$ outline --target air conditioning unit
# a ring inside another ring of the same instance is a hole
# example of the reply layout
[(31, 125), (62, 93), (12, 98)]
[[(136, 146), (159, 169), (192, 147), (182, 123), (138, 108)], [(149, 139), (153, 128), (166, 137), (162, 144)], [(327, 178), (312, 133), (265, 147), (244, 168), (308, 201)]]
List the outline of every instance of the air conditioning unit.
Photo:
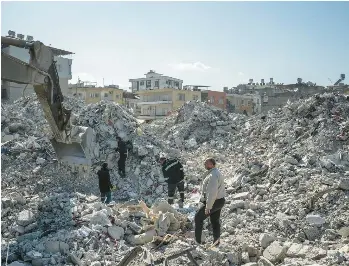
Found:
[(25, 39), (24, 38), (24, 35), (22, 34), (17, 34), (17, 38), (21, 40)]
[(33, 36), (27, 35), (26, 41), (30, 42), (34, 40)]

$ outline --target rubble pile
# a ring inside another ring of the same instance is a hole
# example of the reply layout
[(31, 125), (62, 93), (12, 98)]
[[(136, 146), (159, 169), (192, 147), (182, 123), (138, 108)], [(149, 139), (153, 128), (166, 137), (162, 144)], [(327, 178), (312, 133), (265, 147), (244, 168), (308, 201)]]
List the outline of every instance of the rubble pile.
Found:
[(245, 118), (243, 115), (235, 114), (233, 115), (223, 111), (217, 107), (211, 106), (203, 102), (198, 102), (193, 101), (185, 103), (176, 113), (163, 121), (155, 122), (154, 125), (150, 124), (151, 130), (161, 135), (163, 140), (167, 140), (164, 145), (169, 145), (181, 149), (192, 149), (209, 140), (214, 136), (224, 138), (239, 130), (239, 126)]
[[(349, 265), (349, 100), (342, 95), (324, 94), (295, 102), (290, 102), (281, 109), (271, 111), (266, 115), (249, 117), (228, 113), (202, 103), (188, 102), (175, 114), (165, 119), (141, 126), (143, 135), (137, 134), (138, 122), (130, 112), (116, 104), (104, 102), (90, 105), (68, 98), (66, 105), (73, 108), (74, 120), (77, 125), (92, 127), (96, 133), (94, 164), (88, 172), (58, 163), (44, 130), (49, 130), (39, 105), (35, 98), (24, 98), (12, 105), (2, 105), (2, 143), (9, 141), (5, 146), (11, 149), (11, 154), (2, 155), (2, 210), (1, 214), (2, 260), (14, 265), (116, 265), (136, 246), (145, 247), (157, 262), (168, 255), (190, 247), (194, 244), (192, 226), (193, 215), (198, 207), (199, 194), (198, 189), (202, 176), (204, 159), (213, 156), (226, 180), (227, 202), (222, 211), (222, 234), (220, 246), (212, 249), (198, 247), (191, 254), (200, 265), (243, 265), (247, 266), (298, 265)], [(186, 200), (184, 209), (170, 206), (160, 198), (166, 198), (167, 187), (156, 159), (160, 152), (165, 152), (174, 157), (179, 157), (185, 169), (186, 181)], [(112, 194), (114, 202), (107, 206), (100, 203), (96, 173), (102, 161), (107, 161), (111, 170), (112, 182), (120, 188)], [(131, 141), (133, 147), (126, 164), (126, 179), (121, 179), (117, 172), (116, 135)], [(190, 265), (189, 259), (179, 256), (171, 265)], [(210, 242), (210, 224), (206, 222), (203, 238)]]
[[(348, 237), (349, 219), (349, 139), (349, 99), (342, 95), (325, 94), (315, 96), (305, 100), (289, 103), (281, 109), (275, 110), (262, 117), (258, 116), (247, 118), (229, 135), (214, 134), (197, 148), (191, 150), (187, 149), (182, 158), (186, 172), (186, 177), (192, 191), (191, 196), (194, 202), (198, 197), (197, 190), (194, 185), (199, 183), (205, 158), (212, 156), (217, 160), (219, 168), (226, 178), (228, 203), (222, 212), (222, 225), (224, 229), (220, 250), (228, 249), (232, 246), (240, 246), (240, 252), (235, 253), (236, 264), (257, 265), (309, 265), (317, 263), (321, 265), (347, 265), (349, 261), (349, 241)], [(185, 130), (178, 130), (182, 124), (186, 128), (186, 122), (196, 115), (189, 107), (186, 111), (184, 105), (182, 110), (186, 112), (186, 119), (174, 126), (178, 132), (185, 132), (177, 138), (188, 136)], [(191, 127), (192, 138), (200, 137), (200, 133), (196, 136), (195, 129)]]

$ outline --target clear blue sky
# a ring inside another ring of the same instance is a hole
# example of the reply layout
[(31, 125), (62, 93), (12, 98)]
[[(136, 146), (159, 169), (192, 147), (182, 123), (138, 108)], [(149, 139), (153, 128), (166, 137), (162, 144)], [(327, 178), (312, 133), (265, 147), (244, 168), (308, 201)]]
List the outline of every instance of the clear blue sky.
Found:
[(75, 82), (78, 75), (83, 79), (94, 79), (100, 83), (104, 76), (105, 84), (119, 84), (124, 87), (129, 87), (128, 78), (140, 78), (150, 69), (171, 76), (183, 79), (185, 84), (197, 84), (210, 85), (216, 90), (221, 90), (223, 86), (234, 86), (251, 78), (258, 81), (262, 78), (268, 79), (273, 76), (275, 82), (294, 83), (298, 77), (325, 85), (329, 84), (328, 78), (335, 82), (341, 73), (345, 73), (349, 80), (349, 2), (1, 2), (1, 34), (6, 35), (9, 29), (27, 35), (32, 35), (46, 44), (74, 52), (72, 69)]

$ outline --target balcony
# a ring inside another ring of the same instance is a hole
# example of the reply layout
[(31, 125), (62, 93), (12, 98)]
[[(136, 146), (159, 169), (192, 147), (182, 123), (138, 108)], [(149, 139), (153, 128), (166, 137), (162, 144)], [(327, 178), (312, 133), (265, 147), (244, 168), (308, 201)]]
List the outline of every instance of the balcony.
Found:
[(140, 114), (136, 117), (139, 119), (146, 120), (152, 120), (165, 118), (168, 115), (163, 115), (147, 114)]
[(139, 105), (149, 105), (164, 104), (172, 104), (172, 103), (171, 99), (170, 101), (166, 100), (149, 101), (144, 101), (140, 100), (142, 101), (138, 102)]

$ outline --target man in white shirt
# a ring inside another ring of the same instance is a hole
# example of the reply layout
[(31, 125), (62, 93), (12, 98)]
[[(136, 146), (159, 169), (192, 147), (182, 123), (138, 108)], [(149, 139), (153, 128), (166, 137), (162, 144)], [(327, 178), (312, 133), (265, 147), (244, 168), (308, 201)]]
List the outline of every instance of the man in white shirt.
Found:
[(198, 243), (201, 244), (201, 239), (203, 227), (204, 220), (209, 217), (211, 222), (213, 233), (214, 241), (212, 242), (219, 245), (220, 231), (220, 218), (221, 210), (225, 203), (225, 199), (226, 193), (225, 189), (224, 178), (216, 167), (216, 161), (212, 158), (210, 158), (205, 161), (205, 167), (207, 171), (203, 177), (203, 182), (201, 188), (201, 197), (200, 201), (204, 204), (197, 212), (195, 216), (195, 238)]

